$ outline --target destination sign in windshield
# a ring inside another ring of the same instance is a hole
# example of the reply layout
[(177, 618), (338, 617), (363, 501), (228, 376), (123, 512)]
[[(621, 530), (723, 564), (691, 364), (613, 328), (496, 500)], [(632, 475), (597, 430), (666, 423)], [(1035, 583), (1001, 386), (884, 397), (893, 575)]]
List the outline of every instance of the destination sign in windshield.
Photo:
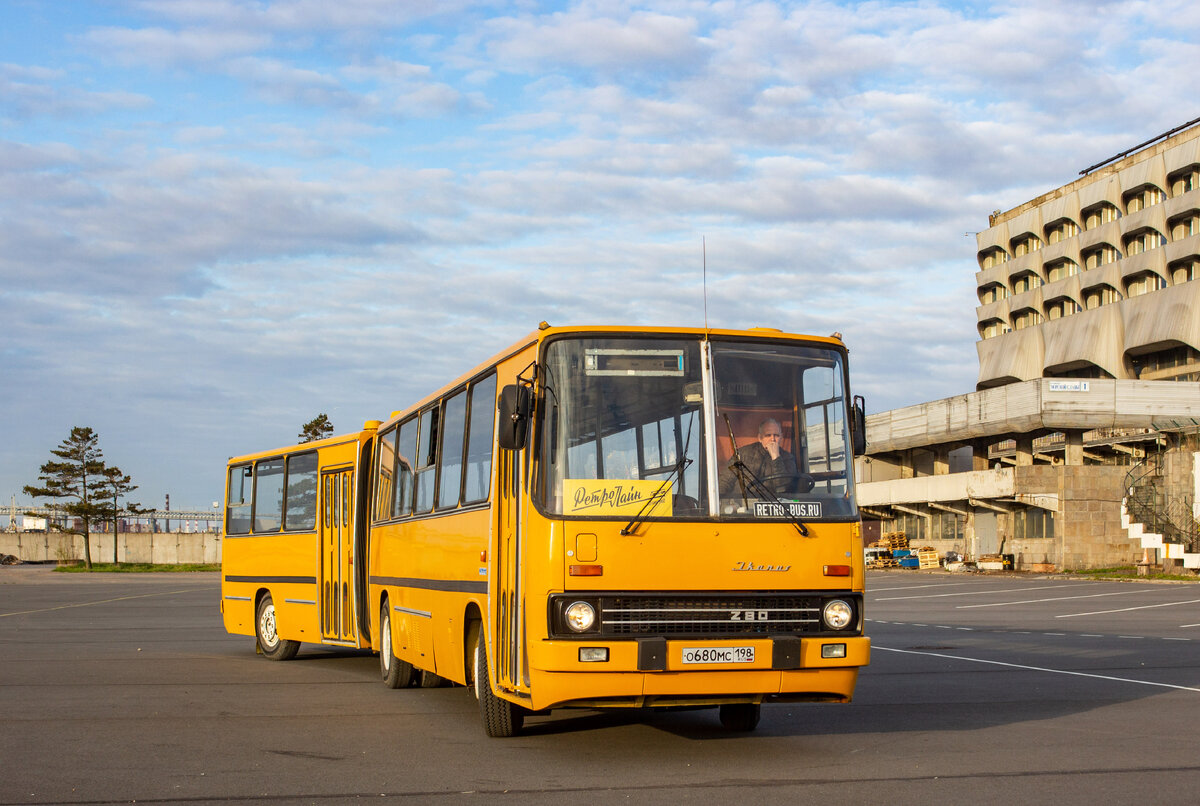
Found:
[(767, 519), (772, 518), (813, 519), (821, 517), (821, 502), (791, 502), (785, 501), (780, 503), (766, 502), (756, 502), (754, 506), (755, 517)]

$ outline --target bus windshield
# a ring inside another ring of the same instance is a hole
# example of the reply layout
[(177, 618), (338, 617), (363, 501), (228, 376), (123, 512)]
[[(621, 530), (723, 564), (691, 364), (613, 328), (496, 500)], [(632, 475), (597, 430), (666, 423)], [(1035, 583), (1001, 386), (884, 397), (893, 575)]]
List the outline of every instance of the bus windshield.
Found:
[(708, 341), (662, 338), (561, 338), (547, 344), (541, 365), (544, 400), (539, 424), (539, 507), (548, 515), (622, 518), (732, 520), (762, 519), (843, 520), (854, 518), (843, 352), (828, 346), (790, 341)]

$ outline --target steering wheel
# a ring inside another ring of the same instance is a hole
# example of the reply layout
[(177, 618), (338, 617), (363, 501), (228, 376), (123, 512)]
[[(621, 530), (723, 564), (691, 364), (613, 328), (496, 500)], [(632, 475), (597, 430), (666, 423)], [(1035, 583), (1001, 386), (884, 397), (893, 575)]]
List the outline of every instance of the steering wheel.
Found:
[(761, 478), (760, 481), (766, 486), (774, 492), (776, 487), (770, 482), (784, 479), (796, 482), (796, 493), (806, 493), (812, 490), (815, 484), (815, 481), (812, 476), (802, 473), (777, 473)]

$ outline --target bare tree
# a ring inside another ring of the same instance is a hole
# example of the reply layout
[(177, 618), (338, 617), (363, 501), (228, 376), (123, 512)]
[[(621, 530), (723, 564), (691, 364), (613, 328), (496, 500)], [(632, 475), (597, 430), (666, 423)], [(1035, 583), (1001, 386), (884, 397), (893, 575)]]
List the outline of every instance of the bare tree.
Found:
[(325, 438), (332, 435), (334, 431), (334, 427), (326, 413), (321, 413), (314, 419), (303, 425), (302, 429), (298, 436), (299, 443), (305, 443)]

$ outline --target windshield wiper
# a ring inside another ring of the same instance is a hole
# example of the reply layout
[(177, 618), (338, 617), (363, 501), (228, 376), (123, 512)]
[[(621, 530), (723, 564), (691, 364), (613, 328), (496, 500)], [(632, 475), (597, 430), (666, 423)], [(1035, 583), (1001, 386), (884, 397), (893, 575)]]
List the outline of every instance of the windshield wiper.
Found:
[(728, 466), (735, 474), (741, 489), (744, 505), (749, 509), (749, 501), (747, 495), (747, 486), (757, 498), (764, 499), (778, 507), (786, 514), (788, 520), (797, 530), (801, 536), (805, 537), (809, 536), (809, 528), (796, 517), (790, 515), (790, 508), (742, 461), (735, 437), (727, 414), (723, 414), (730, 436), (732, 447), (733, 457)]
[(620, 530), (620, 535), (627, 536), (635, 533), (638, 527), (644, 522), (646, 513), (655, 506), (662, 496), (665, 489), (693, 460), (684, 456), (674, 467), (667, 477), (646, 502), (642, 508), (626, 526)]

